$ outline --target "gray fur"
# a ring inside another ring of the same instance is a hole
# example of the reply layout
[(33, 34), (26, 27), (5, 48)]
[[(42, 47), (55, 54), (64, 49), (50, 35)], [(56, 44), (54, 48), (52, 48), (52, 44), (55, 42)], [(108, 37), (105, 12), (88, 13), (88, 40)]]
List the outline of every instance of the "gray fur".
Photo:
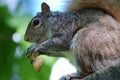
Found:
[[(35, 18), (37, 18), (41, 21), (41, 25), (35, 28), (36, 27), (32, 25), (32, 21), (31, 21), (26, 32), (25, 36), (25, 40), (35, 43), (34, 45), (36, 45), (34, 49), (29, 51), (29, 52), (33, 53), (36, 51), (41, 51), (39, 52), (46, 54), (44, 55), (57, 56), (63, 56), (69, 58), (69, 57), (65, 55), (70, 55), (73, 57), (73, 61), (75, 59), (77, 69), (78, 69), (79, 72), (80, 70), (86, 75), (88, 75), (110, 65), (111, 64), (117, 59), (119, 58), (120, 54), (120, 44), (119, 46), (120, 40), (120, 24), (112, 17), (108, 14), (98, 9), (84, 9), (86, 10), (81, 10), (77, 12), (68, 12), (64, 13), (56, 12), (52, 13), (52, 12), (49, 13), (49, 17), (45, 16), (45, 14), (40, 13), (33, 18), (32, 20)], [(63, 53), (67, 51), (71, 51), (71, 53)]]

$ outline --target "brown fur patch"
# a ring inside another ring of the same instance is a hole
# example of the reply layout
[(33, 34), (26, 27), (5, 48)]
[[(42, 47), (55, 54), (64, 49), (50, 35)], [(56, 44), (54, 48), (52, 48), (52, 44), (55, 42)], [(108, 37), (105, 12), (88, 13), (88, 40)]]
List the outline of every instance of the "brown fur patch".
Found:
[(83, 72), (85, 73), (94, 72), (103, 68), (110, 65), (111, 64), (117, 59), (120, 57), (120, 26), (117, 21), (112, 18), (113, 17), (107, 16), (105, 16), (98, 21), (100, 22), (96, 22), (92, 24), (89, 24), (87, 27), (89, 28), (84, 28), (78, 31), (76, 35), (74, 36), (73, 41), (71, 48), (73, 51), (73, 53), (75, 56), (76, 57), (78, 66), (80, 66), (81, 67)]
[(120, 5), (118, 4), (120, 1), (118, 0), (72, 0), (71, 4), (69, 5), (68, 6), (68, 10), (71, 11), (76, 11), (82, 9), (90, 8), (91, 7), (98, 8), (102, 9), (107, 12), (113, 16), (120, 22)]

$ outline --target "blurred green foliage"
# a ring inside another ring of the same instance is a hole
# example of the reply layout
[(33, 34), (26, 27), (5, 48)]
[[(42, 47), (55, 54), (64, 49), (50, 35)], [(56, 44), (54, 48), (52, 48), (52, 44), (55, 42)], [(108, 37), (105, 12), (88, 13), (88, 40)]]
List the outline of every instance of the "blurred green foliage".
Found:
[[(10, 12), (10, 11), (6, 5), (1, 5), (0, 8), (0, 41), (0, 80), (49, 80), (49, 77), (52, 65), (53, 65), (56, 60), (56, 58), (55, 58), (44, 56), (41, 57), (44, 59), (44, 64), (40, 72), (35, 72), (32, 65), (30, 64), (29, 60), (27, 60), (25, 55), (26, 51), (27, 48), (30, 44), (24, 41), (23, 37), (28, 23), (32, 17), (29, 12), (20, 14), (17, 13), (21, 12), (19, 10), (19, 8), (22, 9), (20, 5), (20, 3), (19, 2), (17, 7), (16, 5), (16, 10), (18, 11)], [(16, 42), (13, 40), (13, 36), (16, 32), (17, 33), (20, 35), (20, 41)], [(24, 2), (29, 1), (27, 0), (20, 0)]]
[(0, 73), (1, 77), (0, 76), (1, 80), (8, 80), (8, 76), (10, 78), (12, 73), (12, 69), (13, 61), (14, 55), (13, 57), (14, 53), (13, 55), (15, 49), (17, 46), (17, 44), (13, 42), (11, 37), (12, 35), (15, 31), (15, 29), (11, 28), (12, 27), (7, 24), (7, 20), (11, 17), (10, 13), (8, 11), (7, 7), (0, 7), (0, 29), (1, 27), (0, 32), (0, 64), (1, 62), (0, 66), (1, 64), (0, 68), (0, 72), (1, 72), (3, 73)]

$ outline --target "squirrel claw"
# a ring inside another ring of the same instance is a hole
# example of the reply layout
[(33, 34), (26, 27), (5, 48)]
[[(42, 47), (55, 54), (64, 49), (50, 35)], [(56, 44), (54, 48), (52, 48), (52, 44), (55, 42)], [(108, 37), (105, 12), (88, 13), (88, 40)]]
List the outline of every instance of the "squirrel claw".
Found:
[(34, 61), (30, 59), (30, 63), (32, 64), (33, 62)]
[(30, 56), (28, 52), (27, 51), (26, 55), (27, 60)]
[(31, 57), (35, 48), (35, 45), (31, 45), (27, 50), (26, 56), (27, 58)]
[(26, 57), (26, 58), (30, 58), (28, 57), (32, 56), (32, 52), (31, 52), (27, 50)]

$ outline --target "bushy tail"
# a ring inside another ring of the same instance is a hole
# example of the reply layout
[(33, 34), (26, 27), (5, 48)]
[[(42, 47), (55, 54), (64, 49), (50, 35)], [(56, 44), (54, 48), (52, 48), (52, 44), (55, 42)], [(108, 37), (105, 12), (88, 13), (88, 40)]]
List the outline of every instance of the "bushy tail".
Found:
[(82, 9), (94, 7), (95, 8), (99, 8), (107, 12), (111, 15), (114, 16), (120, 23), (120, 0), (71, 0), (70, 4), (68, 6), (68, 11), (76, 11)]

